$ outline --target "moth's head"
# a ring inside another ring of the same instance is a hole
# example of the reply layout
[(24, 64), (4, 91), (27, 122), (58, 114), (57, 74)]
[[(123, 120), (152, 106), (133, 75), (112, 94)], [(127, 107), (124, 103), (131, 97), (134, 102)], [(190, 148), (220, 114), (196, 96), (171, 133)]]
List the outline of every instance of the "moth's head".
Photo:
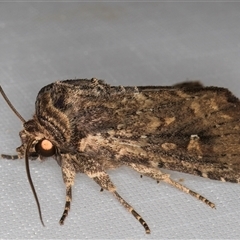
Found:
[(31, 120), (24, 122), (23, 125), (24, 129), (19, 133), (22, 143), (22, 145), (16, 149), (16, 150), (21, 158), (24, 158), (26, 154), (27, 155), (28, 155), (30, 159), (34, 159), (38, 158), (41, 160), (43, 160), (48, 157), (52, 157), (58, 155), (57, 152), (58, 152), (54, 142), (50, 138), (50, 137), (46, 135), (44, 131), (38, 123), (36, 119), (31, 119)]

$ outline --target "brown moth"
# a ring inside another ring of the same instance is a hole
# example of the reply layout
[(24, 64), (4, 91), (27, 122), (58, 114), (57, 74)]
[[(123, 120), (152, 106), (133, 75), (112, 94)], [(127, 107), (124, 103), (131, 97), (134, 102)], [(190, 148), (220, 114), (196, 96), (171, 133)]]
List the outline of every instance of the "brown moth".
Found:
[(84, 173), (95, 181), (101, 188), (109, 191), (142, 225), (145, 229), (146, 233), (150, 233), (150, 228), (140, 215), (117, 193), (116, 188), (106, 171), (124, 165), (128, 166), (141, 174), (152, 178), (158, 181), (163, 181), (193, 196), (213, 208), (214, 204), (202, 196), (170, 178), (169, 174), (164, 173), (164, 168), (192, 174), (216, 180), (240, 183), (240, 101), (227, 89), (215, 87), (204, 87), (198, 82), (187, 82), (168, 87), (152, 86), (126, 87), (111, 86), (98, 79), (82, 79), (55, 82), (42, 88), (37, 96), (35, 113), (32, 119), (25, 121), (13, 107), (0, 87), (1, 93), (12, 109), (23, 122), (23, 129), (20, 133), (22, 145), (16, 149), (17, 155), (2, 155), (3, 158), (12, 159), (20, 159), (25, 158), (28, 176), (38, 207), (40, 217), (43, 224), (40, 207), (30, 176), (28, 159), (34, 159), (38, 158), (42, 161), (49, 157), (54, 158), (62, 169), (63, 180), (66, 186), (66, 201), (64, 211), (59, 224), (63, 224), (70, 208), (72, 188), (76, 172)]

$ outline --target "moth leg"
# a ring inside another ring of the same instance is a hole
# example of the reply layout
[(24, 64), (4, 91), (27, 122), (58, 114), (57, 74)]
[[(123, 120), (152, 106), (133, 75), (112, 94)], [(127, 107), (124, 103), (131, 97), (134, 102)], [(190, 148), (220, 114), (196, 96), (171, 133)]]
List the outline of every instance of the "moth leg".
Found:
[(19, 156), (17, 155), (11, 155), (1, 154), (1, 156), (0, 154), (1, 158), (10, 160), (14, 160), (19, 159)]
[[(10, 160), (14, 160), (21, 159), (24, 158), (18, 155), (15, 155), (1, 154), (0, 157), (4, 159)], [(36, 160), (38, 157), (38, 155), (34, 153), (30, 153), (29, 155), (29, 159), (32, 160)]]
[(165, 182), (170, 184), (175, 187), (184, 192), (187, 193), (203, 202), (212, 208), (215, 208), (215, 204), (210, 201), (201, 195), (196, 192), (195, 192), (188, 188), (178, 182), (175, 181), (168, 177), (169, 178), (167, 178), (162, 181), (166, 181)]
[(70, 204), (72, 200), (72, 190), (71, 186), (67, 186), (66, 191), (66, 199), (64, 211), (61, 218), (59, 222), (60, 225), (63, 225), (66, 217), (67, 217), (68, 213), (70, 209)]
[(127, 209), (140, 223), (144, 228), (146, 233), (149, 234), (150, 234), (150, 229), (147, 224), (141, 216), (135, 211), (133, 207), (124, 200), (118, 193), (114, 185), (110, 179), (109, 175), (105, 172), (104, 171), (102, 172), (98, 172), (98, 173), (93, 175), (92, 173), (88, 175), (90, 177), (97, 183), (99, 184), (101, 188), (107, 190), (112, 193), (115, 198), (119, 201), (121, 205)]
[(68, 213), (70, 209), (70, 205), (72, 200), (72, 187), (74, 183), (74, 180), (76, 172), (73, 165), (67, 161), (63, 161), (62, 166), (62, 173), (64, 182), (66, 186), (66, 198), (64, 210), (59, 222), (60, 225), (63, 225), (66, 217), (67, 217)]
[(157, 182), (162, 181), (163, 181), (173, 186), (186, 193), (187, 193), (203, 202), (212, 208), (215, 208), (215, 204), (210, 201), (201, 195), (191, 190), (178, 182), (175, 181), (170, 178), (169, 174), (162, 173), (161, 171), (153, 167), (148, 167), (146, 168), (145, 166), (133, 164), (127, 164), (135, 170), (139, 172), (139, 173), (157, 180)]
[(115, 197), (121, 204), (122, 205), (137, 219), (144, 228), (146, 233), (146, 234), (150, 234), (150, 229), (147, 224), (141, 216), (135, 211), (133, 207), (129, 204), (115, 191), (113, 192), (112, 192)]

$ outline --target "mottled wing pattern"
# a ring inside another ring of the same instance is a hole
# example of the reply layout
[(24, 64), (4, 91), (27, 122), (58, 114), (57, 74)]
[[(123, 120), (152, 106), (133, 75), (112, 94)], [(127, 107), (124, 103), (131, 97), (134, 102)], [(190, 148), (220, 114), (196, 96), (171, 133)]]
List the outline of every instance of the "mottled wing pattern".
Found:
[[(56, 116), (60, 115), (64, 122), (58, 122), (59, 133), (53, 141), (61, 150), (68, 149), (98, 156), (106, 167), (115, 167), (129, 161), (147, 164), (157, 163), (160, 167), (198, 175), (224, 181), (239, 182), (240, 178), (240, 101), (226, 89), (214, 87), (202, 87), (201, 83), (193, 82), (181, 84), (170, 87), (112, 87), (99, 80), (75, 80), (60, 82), (46, 87), (41, 90), (37, 99), (36, 108), (36, 114), (40, 121), (51, 128), (51, 120), (47, 111), (56, 112)], [(47, 91), (50, 86), (51, 91)], [(47, 104), (42, 104), (44, 100)]]
[[(165, 126), (157, 127), (156, 133), (150, 136), (153, 141), (159, 143), (151, 147), (151, 151), (156, 153), (156, 158), (159, 153), (160, 159), (159, 166), (165, 168), (193, 174), (224, 181), (239, 182), (240, 178), (240, 104), (239, 99), (232, 95), (227, 89), (214, 87), (186, 87), (170, 91), (166, 91), (163, 98), (166, 100), (166, 104), (159, 103), (157, 117), (165, 116)], [(142, 88), (143, 93), (152, 94), (148, 89)], [(169, 119), (174, 119), (169, 125)]]

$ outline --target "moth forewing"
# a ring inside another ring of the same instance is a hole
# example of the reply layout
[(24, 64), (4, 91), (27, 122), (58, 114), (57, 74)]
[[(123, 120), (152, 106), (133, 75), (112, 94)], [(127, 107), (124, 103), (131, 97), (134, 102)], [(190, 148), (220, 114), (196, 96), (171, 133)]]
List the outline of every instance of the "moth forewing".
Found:
[[(72, 188), (76, 173), (84, 173), (95, 181), (101, 188), (109, 191), (141, 224), (144, 228), (146, 233), (150, 233), (150, 229), (145, 221), (118, 193), (106, 170), (125, 165), (130, 167), (141, 174), (152, 178), (158, 182), (163, 181), (193, 196), (213, 208), (216, 206), (204, 197), (170, 178), (169, 174), (164, 173), (164, 168), (192, 174), (213, 179), (234, 182), (239, 182), (240, 176), (240, 104), (239, 99), (232, 95), (227, 89), (215, 87), (204, 87), (198, 82), (187, 82), (168, 87), (154, 86), (124, 87), (111, 86), (100, 80), (75, 79), (55, 82), (42, 88), (37, 96), (35, 113), (32, 119), (26, 122), (23, 118), (19, 117), (24, 122), (24, 128), (20, 133), (22, 144), (17, 150), (19, 156), (26, 159), (38, 156), (42, 159), (46, 157), (52, 157), (57, 161), (62, 170), (63, 180), (66, 186), (66, 199), (64, 211), (59, 221), (62, 225), (69, 211), (72, 198)], [(40, 217), (40, 206), (38, 204)], [(15, 113), (14, 108), (9, 104)], [(2, 156), (7, 158), (7, 154)]]

